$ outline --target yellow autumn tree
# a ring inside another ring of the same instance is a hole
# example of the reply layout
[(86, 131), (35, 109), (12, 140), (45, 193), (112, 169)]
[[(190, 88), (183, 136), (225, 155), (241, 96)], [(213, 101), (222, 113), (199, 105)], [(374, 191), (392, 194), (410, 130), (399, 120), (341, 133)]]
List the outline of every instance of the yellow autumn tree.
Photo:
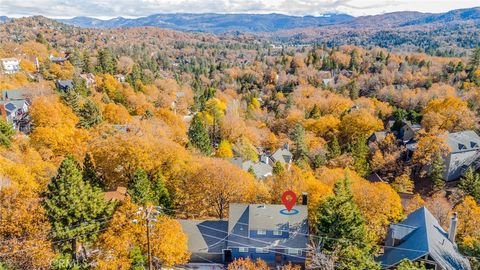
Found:
[(462, 131), (468, 129), (473, 129), (476, 125), (476, 118), (474, 112), (470, 111), (466, 102), (457, 97), (448, 97), (443, 99), (435, 99), (429, 102), (423, 111), (422, 126), (424, 128), (428, 131), (433, 130), (444, 130), (452, 132)]
[(425, 204), (425, 202), (419, 194), (415, 194), (406, 204), (404, 208), (404, 211), (406, 215), (408, 215), (413, 212), (419, 208), (424, 206)]
[(179, 191), (179, 195), (185, 199), (179, 201), (179, 207), (182, 211), (196, 216), (207, 217), (216, 217), (222, 219), (228, 216), (228, 205), (231, 203), (253, 203), (260, 196), (255, 179), (251, 174), (234, 165), (228, 161), (220, 159), (202, 158), (198, 161), (198, 166), (193, 172), (188, 181)]
[(14, 269), (47, 269), (49, 266), (49, 262), (54, 256), (51, 243), (48, 238), (48, 233), (50, 230), (50, 224), (43, 208), (41, 202), (38, 198), (47, 181), (48, 177), (49, 166), (31, 152), (28, 148), (24, 154), (15, 150), (9, 152), (8, 155), (12, 160), (3, 157), (6, 153), (1, 153), (0, 158), (0, 196), (1, 200), (0, 207), (0, 252), (2, 256), (0, 260)]
[(106, 121), (113, 124), (124, 124), (128, 123), (132, 121), (132, 117), (131, 116), (126, 108), (120, 105), (118, 105), (114, 103), (110, 103), (106, 105), (105, 105), (103, 109), (103, 116)]
[(383, 125), (382, 121), (371, 114), (367, 110), (363, 109), (359, 109), (350, 113), (343, 117), (341, 121), (340, 126), (341, 136), (343, 137), (345, 142), (351, 142), (360, 139), (365, 139), (369, 136), (374, 132), (382, 129)]
[(86, 130), (75, 128), (79, 120), (70, 108), (60, 102), (59, 98), (54, 96), (39, 96), (34, 99), (30, 111), (34, 128), (31, 135), (32, 145), (39, 150), (42, 155), (46, 158), (52, 158), (71, 153), (79, 158), (83, 157), (88, 132)]
[(233, 157), (232, 145), (226, 140), (222, 140), (220, 144), (219, 145), (218, 149), (216, 152), (216, 156), (222, 158), (229, 158)]
[[(95, 244), (98, 249), (102, 251), (95, 256), (96, 269), (126, 270), (131, 269), (132, 262), (131, 255), (134, 248), (140, 249), (141, 253), (146, 256), (147, 252), (147, 241), (145, 233), (145, 221), (140, 216), (136, 215), (139, 207), (131, 202), (128, 197), (116, 211), (105, 233), (101, 234)], [(159, 216), (156, 220), (156, 222), (152, 222), (153, 228), (151, 228), (151, 248), (152, 256), (158, 259), (163, 266), (173, 266), (177, 264), (183, 264), (187, 262), (189, 258), (188, 245), (188, 240), (179, 223), (171, 218), (164, 216)]]
[(458, 216), (458, 227), (457, 231), (459, 240), (465, 245), (469, 247), (469, 248), (473, 248), (475, 244), (480, 246), (480, 207), (474, 199), (474, 198), (470, 196), (466, 196), (463, 201), (454, 208), (454, 212), (456, 212)]
[(239, 258), (228, 265), (228, 270), (268, 270), (270, 269), (266, 263), (266, 262), (260, 259), (255, 260), (257, 261), (253, 261), (249, 258), (243, 259), (244, 258)]
[(446, 142), (446, 134), (440, 134), (437, 132), (432, 132), (428, 133), (422, 130), (418, 134), (419, 138), (416, 149), (413, 156), (413, 161), (421, 165), (425, 165), (430, 164), (439, 156), (443, 156), (447, 154), (450, 149)]

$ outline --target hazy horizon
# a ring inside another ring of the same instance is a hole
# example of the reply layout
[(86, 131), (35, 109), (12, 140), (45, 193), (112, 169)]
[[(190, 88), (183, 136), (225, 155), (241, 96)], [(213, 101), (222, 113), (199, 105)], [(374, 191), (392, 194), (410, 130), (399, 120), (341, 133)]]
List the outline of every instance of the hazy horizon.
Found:
[(370, 15), (374, 15), (404, 11), (416, 11), (426, 13), (440, 13), (458, 9), (478, 7), (478, 1), (463, 0), (455, 1), (442, 0), (438, 1), (432, 0), (422, 1), (404, 0), (371, 1), (347, 0), (319, 0), (315, 1), (295, 0), (288, 1), (262, 0), (243, 1), (239, 0), (180, 0), (176, 1), (164, 0), (141, 0), (137, 1), (123, 0), (116, 1), (102, 0), (86, 0), (81, 2), (60, 0), (28, 0), (24, 1), (8, 0), (3, 0), (0, 9), (0, 15), (15, 18), (39, 15), (51, 18), (60, 19), (83, 16), (101, 19), (110, 19), (119, 17), (128, 18), (146, 17), (155, 14), (171, 14), (182, 13), (203, 14), (207, 13), (226, 14), (270, 14), (274, 13), (292, 16), (320, 16), (324, 14), (348, 14), (356, 17)]

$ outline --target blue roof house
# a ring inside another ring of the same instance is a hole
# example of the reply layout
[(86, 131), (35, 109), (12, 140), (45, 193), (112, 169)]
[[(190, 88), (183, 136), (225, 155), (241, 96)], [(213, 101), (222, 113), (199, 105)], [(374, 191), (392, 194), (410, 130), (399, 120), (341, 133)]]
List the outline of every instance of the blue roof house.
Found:
[(307, 205), (297, 205), (289, 213), (283, 205), (249, 204), (230, 204), (229, 216), (227, 248), (231, 253), (231, 260), (248, 257), (254, 260), (259, 258), (265, 261), (270, 265), (282, 265), (289, 262), (304, 265), (308, 238)]
[(394, 269), (402, 260), (407, 259), (411, 261), (420, 261), (424, 263), (427, 269), (444, 270), (471, 270), (469, 260), (460, 254), (455, 243), (455, 236), (457, 224), (456, 214), (452, 219), (448, 233), (441, 227), (435, 217), (430, 213), (426, 207), (422, 207), (412, 213), (403, 221), (397, 224), (391, 224), (387, 236), (383, 255), (379, 256), (377, 259), (381, 264), (383, 269)]
[(258, 204), (229, 204), (229, 221), (223, 220), (198, 221), (194, 220), (178, 220), (188, 237), (188, 247), (191, 254), (190, 264), (207, 262), (227, 264), (239, 258), (262, 259), (269, 265), (273, 267), (289, 263), (304, 266), (308, 239), (307, 198), (304, 194), (302, 205), (295, 206), (290, 212), (282, 205)]

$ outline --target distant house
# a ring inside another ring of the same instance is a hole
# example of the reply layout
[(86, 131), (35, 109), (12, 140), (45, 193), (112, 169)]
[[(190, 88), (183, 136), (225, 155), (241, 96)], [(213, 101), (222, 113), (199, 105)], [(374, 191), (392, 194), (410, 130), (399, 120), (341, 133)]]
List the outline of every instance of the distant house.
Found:
[(122, 74), (118, 74), (114, 75), (115, 79), (119, 82), (123, 83), (126, 82), (126, 77)]
[(255, 162), (248, 160), (244, 161), (241, 157), (230, 158), (230, 162), (237, 166), (246, 171), (252, 170), (256, 178), (261, 179), (265, 178), (272, 175), (273, 173), (273, 167), (269, 164), (263, 161)]
[(68, 60), (68, 56), (66, 57), (56, 57), (51, 54), (49, 56), (49, 60), (53, 63), (59, 64), (63, 64), (64, 62)]
[(418, 131), (420, 131), (421, 127), (419, 124), (413, 124), (409, 121), (404, 121), (399, 133), (399, 139), (400, 139), (405, 143), (415, 140), (416, 134), (417, 136)]
[(335, 78), (329, 78), (325, 79), (322, 79), (323, 85), (326, 87), (333, 86), (335, 80), (333, 79)]
[(0, 118), (2, 118), (13, 126), (14, 129), (27, 133), (30, 131), (30, 118), (28, 114), (28, 111), (31, 104), (31, 101), (29, 97), (27, 97), (26, 91), (19, 89), (14, 90), (5, 90), (1, 91), (0, 102)]
[(2, 58), (4, 59), (0, 59), (2, 66), (3, 73), (8, 74), (12, 74), (17, 73), (20, 69), (20, 60), (19, 60), (15, 58)]
[(71, 80), (57, 80), (56, 82), (56, 86), (59, 91), (63, 92), (67, 92), (74, 87), (73, 85), (73, 81)]
[(252, 170), (257, 179), (262, 179), (267, 177), (273, 175), (273, 167), (277, 160), (280, 164), (289, 166), (293, 159), (293, 154), (289, 150), (288, 143), (281, 147), (283, 148), (277, 149), (271, 156), (267, 153), (262, 153), (259, 157), (259, 161), (255, 162), (248, 160), (244, 160), (239, 157), (231, 158), (230, 161), (234, 164), (246, 171)]
[(367, 142), (369, 145), (376, 142), (380, 142), (384, 140), (388, 134), (388, 132), (384, 131), (377, 131), (379, 132), (375, 132), (368, 138)]
[(387, 236), (383, 255), (379, 256), (377, 259), (381, 264), (383, 269), (394, 269), (404, 258), (413, 261), (419, 261), (425, 263), (427, 269), (450, 270), (471, 270), (469, 260), (460, 254), (455, 243), (455, 236), (457, 224), (457, 219), (455, 215), (452, 219), (448, 233), (443, 229), (433, 215), (429, 212), (427, 208), (423, 207), (412, 213), (403, 221), (397, 224), (391, 224)]
[(278, 161), (279, 162), (283, 165), (290, 165), (293, 160), (293, 155), (289, 150), (289, 146), (288, 144), (284, 144), (283, 147), (274, 152), (270, 157), (270, 159), (273, 164)]
[(308, 228), (306, 198), (305, 194), (304, 204), (295, 206), (289, 213), (283, 205), (247, 204), (229, 204), (229, 220), (198, 221), (194, 220), (178, 220), (189, 239), (188, 247), (191, 254), (190, 263), (206, 262), (227, 264), (238, 258), (262, 259), (269, 265), (273, 267), (290, 263), (304, 266), (308, 239)]
[(448, 133), (446, 142), (451, 150), (445, 158), (445, 181), (451, 181), (457, 179), (463, 175), (470, 166), (476, 169), (479, 167), (480, 155), (480, 138), (475, 131), (471, 130), (453, 133)]
[(80, 77), (85, 80), (86, 86), (89, 87), (94, 86), (96, 82), (95, 81), (95, 75), (91, 73), (87, 73), (85, 74), (81, 74)]

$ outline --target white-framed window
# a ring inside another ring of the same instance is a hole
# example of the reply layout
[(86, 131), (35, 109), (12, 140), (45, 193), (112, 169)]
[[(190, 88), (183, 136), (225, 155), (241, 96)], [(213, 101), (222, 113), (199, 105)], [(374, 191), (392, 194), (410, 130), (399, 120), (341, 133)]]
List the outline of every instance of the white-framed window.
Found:
[(302, 255), (302, 251), (301, 249), (289, 248), (287, 251), (288, 254), (293, 255), (300, 255), (300, 256)]
[(264, 248), (256, 248), (255, 251), (257, 253), (268, 253), (268, 250)]
[(242, 253), (247, 253), (249, 251), (248, 247), (239, 247), (239, 252)]
[(257, 235), (266, 235), (266, 230), (257, 230)]
[(282, 235), (282, 231), (280, 230), (274, 230), (273, 233), (274, 236), (281, 236)]

